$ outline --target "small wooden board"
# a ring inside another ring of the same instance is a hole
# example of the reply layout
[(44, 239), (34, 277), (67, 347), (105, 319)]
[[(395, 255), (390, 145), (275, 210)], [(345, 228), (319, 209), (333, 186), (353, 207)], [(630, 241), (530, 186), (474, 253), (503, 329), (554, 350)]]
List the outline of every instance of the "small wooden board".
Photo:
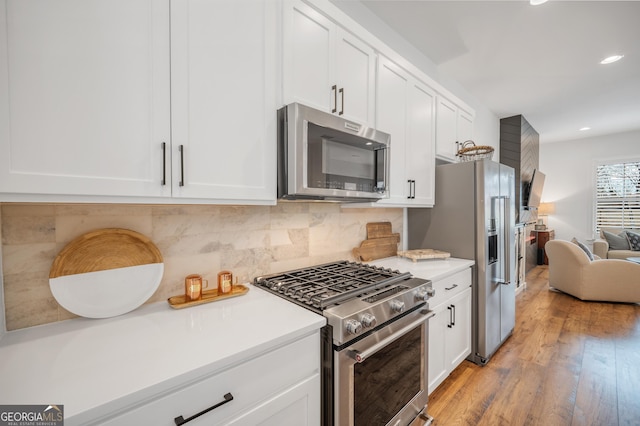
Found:
[(359, 247), (353, 249), (354, 257), (359, 260), (365, 262), (388, 257), (392, 257), (397, 255), (397, 249), (400, 238), (399, 234), (396, 233), (386, 237), (364, 240)]
[(388, 237), (392, 235), (392, 226), (391, 222), (374, 222), (366, 224), (367, 235), (367, 239), (374, 239)]
[(430, 259), (444, 259), (450, 257), (450, 253), (433, 249), (413, 249), (415, 250), (399, 251), (398, 256), (409, 258), (413, 260), (413, 262), (417, 262), (417, 260)]
[(401, 236), (397, 233), (392, 233), (392, 226), (391, 222), (373, 222), (366, 225), (367, 239), (363, 241), (360, 246), (352, 250), (354, 257), (359, 261), (366, 262), (382, 258), (397, 256), (397, 247)]
[(179, 295), (171, 297), (167, 300), (170, 306), (175, 309), (180, 309), (212, 302), (245, 295), (249, 290), (249, 288), (241, 284), (234, 284), (231, 292), (229, 293), (218, 295), (218, 290), (216, 289), (207, 290), (203, 291), (201, 299), (187, 302), (186, 295)]

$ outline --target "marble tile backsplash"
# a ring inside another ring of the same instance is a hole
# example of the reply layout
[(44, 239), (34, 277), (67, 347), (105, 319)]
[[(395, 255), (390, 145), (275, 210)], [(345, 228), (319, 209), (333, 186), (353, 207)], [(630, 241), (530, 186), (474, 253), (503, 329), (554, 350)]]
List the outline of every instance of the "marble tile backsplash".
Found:
[(162, 205), (32, 204), (0, 204), (2, 270), (6, 328), (11, 330), (68, 319), (75, 316), (58, 305), (50, 291), (48, 277), (52, 262), (65, 245), (78, 236), (95, 229), (118, 227), (134, 230), (147, 236), (156, 244), (163, 256), (165, 271), (159, 288), (147, 303), (163, 301), (169, 297), (183, 292), (183, 281), (186, 274), (197, 273), (214, 283), (219, 270), (231, 270), (239, 282), (248, 282), (257, 276), (342, 259), (353, 259), (352, 251), (366, 236), (367, 222), (390, 221), (394, 231), (402, 234), (403, 210), (398, 208), (343, 209), (336, 203), (281, 203), (275, 206)]

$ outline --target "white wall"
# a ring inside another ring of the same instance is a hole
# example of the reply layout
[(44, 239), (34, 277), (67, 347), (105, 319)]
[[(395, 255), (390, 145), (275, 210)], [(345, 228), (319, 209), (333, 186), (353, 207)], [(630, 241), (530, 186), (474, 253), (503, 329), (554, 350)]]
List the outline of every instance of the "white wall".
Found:
[(540, 169), (546, 176), (541, 202), (551, 202), (555, 204), (555, 213), (548, 218), (549, 227), (556, 231), (556, 238), (569, 240), (575, 237), (580, 240), (594, 239), (594, 219), (595, 167), (599, 161), (620, 160), (640, 160), (640, 131), (636, 131), (563, 142), (549, 143), (540, 143)]
[(330, 0), (340, 9), (399, 54), (474, 109), (476, 114), (474, 122), (474, 139), (477, 145), (492, 145), (496, 150), (493, 157), (493, 161), (499, 161), (499, 118), (464, 89), (459, 83), (440, 73), (437, 65), (391, 28), (359, 1), (351, 0)]

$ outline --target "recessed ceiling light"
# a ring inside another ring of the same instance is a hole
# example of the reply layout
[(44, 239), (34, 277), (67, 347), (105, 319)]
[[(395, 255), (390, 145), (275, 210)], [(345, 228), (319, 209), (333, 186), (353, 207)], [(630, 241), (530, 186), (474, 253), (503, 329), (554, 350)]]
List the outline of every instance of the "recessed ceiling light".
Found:
[(618, 61), (624, 57), (624, 55), (613, 55), (604, 59), (599, 63), (602, 64), (608, 64), (613, 63)]
[(578, 130), (580, 131), (586, 131), (592, 129), (589, 127), (583, 127)]
[(532, 5), (534, 6), (542, 4), (546, 2), (548, 0), (530, 0), (530, 5)]

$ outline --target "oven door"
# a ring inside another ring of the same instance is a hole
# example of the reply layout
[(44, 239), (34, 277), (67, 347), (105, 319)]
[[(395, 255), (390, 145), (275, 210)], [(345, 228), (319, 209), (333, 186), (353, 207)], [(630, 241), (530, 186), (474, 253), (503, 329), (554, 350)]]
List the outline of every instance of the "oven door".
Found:
[(334, 353), (334, 368), (335, 392), (334, 396), (335, 420), (338, 425), (368, 426), (373, 425), (407, 425), (424, 410), (428, 399), (427, 387), (428, 357), (428, 320), (435, 314), (423, 306), (368, 336)]

